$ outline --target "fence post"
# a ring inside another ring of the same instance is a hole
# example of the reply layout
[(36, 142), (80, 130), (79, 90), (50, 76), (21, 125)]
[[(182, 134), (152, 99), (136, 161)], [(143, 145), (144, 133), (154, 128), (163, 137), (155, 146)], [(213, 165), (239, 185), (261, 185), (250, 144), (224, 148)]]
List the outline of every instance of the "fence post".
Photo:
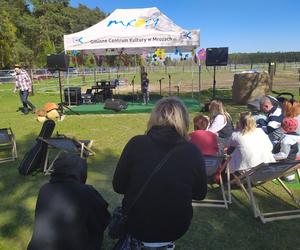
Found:
[(272, 92), (273, 88), (273, 78), (275, 74), (275, 62), (269, 62), (268, 73), (269, 71), (270, 81), (270, 89)]
[(34, 90), (33, 81), (34, 83), (33, 78), (33, 73), (31, 68), (29, 69), (30, 71), (30, 76), (32, 84), (32, 88), (31, 95), (34, 95)]

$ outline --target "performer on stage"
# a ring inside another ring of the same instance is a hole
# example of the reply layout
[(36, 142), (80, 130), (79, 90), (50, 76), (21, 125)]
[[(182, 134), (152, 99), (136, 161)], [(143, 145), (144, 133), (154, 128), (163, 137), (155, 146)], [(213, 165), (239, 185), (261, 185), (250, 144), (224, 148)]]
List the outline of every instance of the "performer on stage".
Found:
[(141, 91), (143, 95), (143, 103), (144, 105), (148, 105), (149, 99), (149, 80), (147, 76), (147, 74), (145, 71), (142, 75), (141, 90)]

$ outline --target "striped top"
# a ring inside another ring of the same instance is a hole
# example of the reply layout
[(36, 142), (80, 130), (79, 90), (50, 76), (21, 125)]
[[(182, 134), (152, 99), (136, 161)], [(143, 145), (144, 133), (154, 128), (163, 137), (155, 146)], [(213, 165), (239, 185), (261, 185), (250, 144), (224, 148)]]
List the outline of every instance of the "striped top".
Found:
[(16, 89), (18, 89), (22, 91), (28, 90), (30, 93), (32, 89), (32, 82), (28, 74), (25, 70), (23, 70), (18, 74), (16, 74)]
[(273, 106), (273, 107), (270, 111), (267, 120), (267, 132), (268, 134), (281, 127), (281, 124), (283, 120), (283, 114), (282, 109), (278, 106)]

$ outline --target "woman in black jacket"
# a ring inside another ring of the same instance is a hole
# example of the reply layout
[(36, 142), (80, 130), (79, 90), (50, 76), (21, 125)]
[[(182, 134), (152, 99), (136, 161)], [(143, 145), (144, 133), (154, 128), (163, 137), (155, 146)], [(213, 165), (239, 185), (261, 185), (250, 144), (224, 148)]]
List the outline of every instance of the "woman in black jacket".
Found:
[(197, 148), (192, 144), (187, 141), (187, 137), (189, 121), (187, 109), (179, 99), (174, 97), (160, 99), (153, 110), (148, 123), (148, 127), (145, 135), (139, 135), (134, 137), (128, 142), (123, 151), (118, 163), (114, 174), (113, 183), (114, 190), (118, 193), (125, 195), (122, 204), (125, 210), (130, 204), (150, 174), (163, 157), (172, 149), (176, 147), (175, 151), (159, 171), (153, 177), (129, 213), (128, 218), (128, 226), (129, 234), (134, 238), (144, 242), (168, 242), (178, 240), (188, 229), (193, 215), (192, 204), (192, 199), (200, 200), (205, 198), (207, 190), (205, 163), (203, 157)]
[(110, 215), (107, 209), (108, 204), (96, 190), (91, 186), (85, 184), (87, 176), (87, 164), (85, 160), (76, 155), (63, 153), (54, 163), (54, 171), (51, 177), (50, 182), (41, 187), (36, 205), (35, 216), (35, 226), (31, 241), (28, 246), (28, 250), (88, 250), (100, 250), (103, 237), (103, 233), (109, 222)]

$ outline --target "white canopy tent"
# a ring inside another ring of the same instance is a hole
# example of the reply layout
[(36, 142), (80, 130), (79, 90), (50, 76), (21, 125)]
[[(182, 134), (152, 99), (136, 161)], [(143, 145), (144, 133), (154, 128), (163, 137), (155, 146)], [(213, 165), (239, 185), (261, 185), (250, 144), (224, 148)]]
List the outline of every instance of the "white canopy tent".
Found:
[(165, 49), (165, 53), (178, 51), (183, 52), (189, 52), (194, 48), (199, 47), (200, 30), (186, 30), (178, 26), (158, 9), (154, 6), (153, 8), (131, 9), (117, 9), (111, 13), (108, 17), (96, 24), (82, 31), (64, 36), (64, 47), (65, 51), (72, 51), (91, 52), (97, 55), (117, 55), (122, 53), (127, 54), (133, 54), (154, 53), (158, 48)]

